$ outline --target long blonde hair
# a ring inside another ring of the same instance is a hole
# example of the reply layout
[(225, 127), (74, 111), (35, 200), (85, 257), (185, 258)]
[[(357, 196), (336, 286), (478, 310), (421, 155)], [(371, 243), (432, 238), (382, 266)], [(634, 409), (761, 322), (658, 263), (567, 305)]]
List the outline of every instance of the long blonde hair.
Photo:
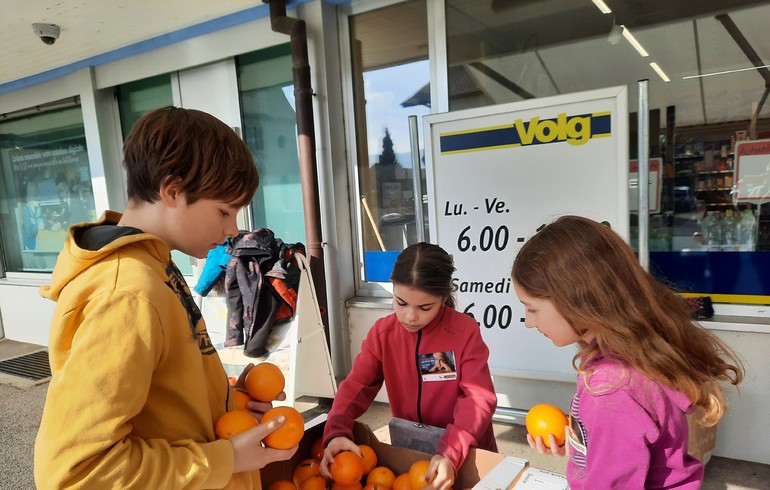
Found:
[(724, 401), (719, 381), (727, 381), (737, 386), (742, 380), (745, 371), (738, 357), (717, 337), (694, 321), (682, 298), (655, 279), (641, 267), (632, 248), (608, 227), (586, 218), (575, 216), (563, 216), (541, 230), (522, 247), (514, 263), (511, 277), (528, 295), (551, 301), (557, 310), (580, 335), (579, 351), (572, 362), (578, 371), (590, 372), (591, 361), (603, 357), (613, 357), (621, 360), (652, 378), (684, 393), (695, 406), (702, 407), (701, 423), (707, 426), (716, 424), (724, 412)]

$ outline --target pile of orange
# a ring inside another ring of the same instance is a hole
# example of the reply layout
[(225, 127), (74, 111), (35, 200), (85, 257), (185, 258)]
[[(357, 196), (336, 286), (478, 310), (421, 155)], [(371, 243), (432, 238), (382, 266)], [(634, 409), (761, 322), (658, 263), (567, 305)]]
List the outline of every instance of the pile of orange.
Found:
[(428, 460), (421, 460), (414, 463), (408, 472), (397, 474), (390, 468), (378, 464), (377, 456), (372, 447), (364, 444), (358, 445), (364, 457), (348, 451), (341, 452), (336, 455), (329, 467), (333, 479), (328, 481), (320, 474), (320, 461), (324, 455), (322, 441), (319, 437), (312, 445), (310, 452), (311, 458), (304, 459), (294, 468), (291, 480), (279, 480), (270, 485), (266, 490), (419, 490), (427, 485), (425, 478), (429, 462)]

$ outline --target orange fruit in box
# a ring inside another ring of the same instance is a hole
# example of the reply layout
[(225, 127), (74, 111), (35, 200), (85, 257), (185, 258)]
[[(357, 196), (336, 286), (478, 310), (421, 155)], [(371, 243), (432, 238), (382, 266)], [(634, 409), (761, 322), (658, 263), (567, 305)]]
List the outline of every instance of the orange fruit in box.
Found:
[(312, 476), (303, 481), (299, 486), (297, 490), (326, 490), (327, 484), (326, 480), (323, 476), (317, 475), (319, 476)]
[(390, 489), (391, 488), (396, 477), (393, 471), (384, 466), (379, 466), (372, 469), (368, 475), (366, 481), (367, 485), (374, 484)]
[(311, 457), (320, 461), (323, 459), (324, 448), (323, 443), (323, 437), (319, 437), (313, 444), (311, 448), (310, 455)]
[(304, 434), (304, 420), (301, 414), (297, 410), (292, 407), (286, 406), (277, 406), (264, 413), (261, 423), (264, 424), (270, 420), (281, 415), (285, 417), (285, 422), (277, 429), (269, 434), (263, 439), (263, 443), (270, 448), (281, 449), (288, 449), (298, 445)]
[(411, 485), (409, 473), (403, 473), (398, 475), (393, 482), (391, 490), (411, 490)]
[(525, 424), (528, 432), (534, 438), (541, 436), (546, 447), (550, 447), (549, 434), (553, 434), (559, 447), (565, 443), (565, 428), (568, 424), (568, 420), (565, 414), (558, 408), (549, 404), (538, 404), (531, 408), (528, 412), (525, 419)]
[(267, 362), (263, 362), (253, 367), (247, 374), (244, 382), (246, 390), (251, 397), (258, 401), (265, 402), (272, 402), (283, 390), (285, 386), (285, 378), (280, 369), (274, 364)]
[(350, 485), (343, 485), (336, 482), (332, 484), (331, 490), (363, 490), (363, 488), (360, 482)]
[(365, 490), (391, 490), (390, 487), (387, 487), (377, 483), (369, 483), (362, 489)]
[(371, 471), (371, 470), (377, 466), (377, 456), (374, 450), (371, 446), (362, 444), (359, 447), (362, 453), (363, 457), (362, 462), (364, 470), (364, 475), (368, 475)]
[(308, 478), (314, 476), (320, 476), (320, 462), (312, 458), (308, 458), (301, 461), (294, 469), (292, 478), (295, 485), (299, 487), (302, 482)]
[(346, 485), (351, 485), (359, 482), (363, 476), (363, 463), (361, 458), (353, 452), (345, 451), (337, 453), (329, 467), (329, 470), (335, 483)]
[(267, 490), (297, 490), (297, 486), (293, 482), (286, 480), (279, 480), (274, 482), (269, 486)]
[(426, 479), (426, 475), (430, 462), (427, 460), (418, 460), (412, 464), (408, 472), (410, 484), (412, 490), (418, 490), (428, 485)]
[(221, 439), (228, 439), (232, 436), (257, 426), (258, 424), (252, 415), (244, 411), (238, 410), (234, 410), (225, 413), (219, 417), (214, 426), (215, 434)]

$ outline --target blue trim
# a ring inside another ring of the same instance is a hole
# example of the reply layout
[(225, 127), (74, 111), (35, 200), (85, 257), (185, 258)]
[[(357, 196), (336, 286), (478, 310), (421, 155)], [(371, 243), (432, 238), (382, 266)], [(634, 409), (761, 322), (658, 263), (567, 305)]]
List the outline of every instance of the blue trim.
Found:
[[(5, 83), (0, 85), (0, 95), (49, 81), (72, 74), (83, 68), (102, 65), (148, 52), (179, 42), (212, 33), (263, 18), (269, 17), (269, 4), (262, 4), (244, 10), (152, 38), (72, 63), (43, 72)], [(287, 0), (285, 9), (290, 10), (298, 6), (316, 0)], [(338, 4), (350, 3), (350, 0), (323, 0), (329, 3)]]
[(770, 252), (761, 251), (757, 252), (650, 252), (650, 272), (667, 283), (673, 283), (674, 288), (681, 292), (694, 292), (706, 294), (757, 295), (765, 296), (770, 295), (770, 277), (767, 273), (770, 269)]
[(396, 259), (401, 252), (399, 251), (364, 251), (365, 276), (365, 280), (371, 282), (391, 282), (390, 278)]

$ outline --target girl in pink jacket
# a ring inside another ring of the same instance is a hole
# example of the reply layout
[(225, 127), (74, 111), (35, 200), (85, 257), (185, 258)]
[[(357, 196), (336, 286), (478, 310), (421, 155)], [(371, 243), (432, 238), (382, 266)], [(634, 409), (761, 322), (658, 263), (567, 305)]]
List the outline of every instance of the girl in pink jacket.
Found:
[(682, 298), (657, 281), (640, 266), (631, 247), (607, 226), (582, 217), (564, 216), (542, 229), (523, 246), (515, 260), (512, 273), (515, 291), (525, 308), (525, 326), (537, 329), (557, 346), (579, 345), (574, 363), (578, 371), (577, 392), (571, 403), (566, 446), (558, 446), (553, 436), (549, 435), (550, 449), (546, 448), (541, 437), (528, 436), (528, 442), (542, 454), (568, 455), (567, 476), (570, 489), (700, 489), (704, 466), (687, 452), (688, 430), (686, 415), (698, 409), (700, 423), (708, 427), (716, 424), (726, 408), (719, 382), (728, 381), (737, 386), (744, 376), (740, 361), (717, 337), (694, 322)]

